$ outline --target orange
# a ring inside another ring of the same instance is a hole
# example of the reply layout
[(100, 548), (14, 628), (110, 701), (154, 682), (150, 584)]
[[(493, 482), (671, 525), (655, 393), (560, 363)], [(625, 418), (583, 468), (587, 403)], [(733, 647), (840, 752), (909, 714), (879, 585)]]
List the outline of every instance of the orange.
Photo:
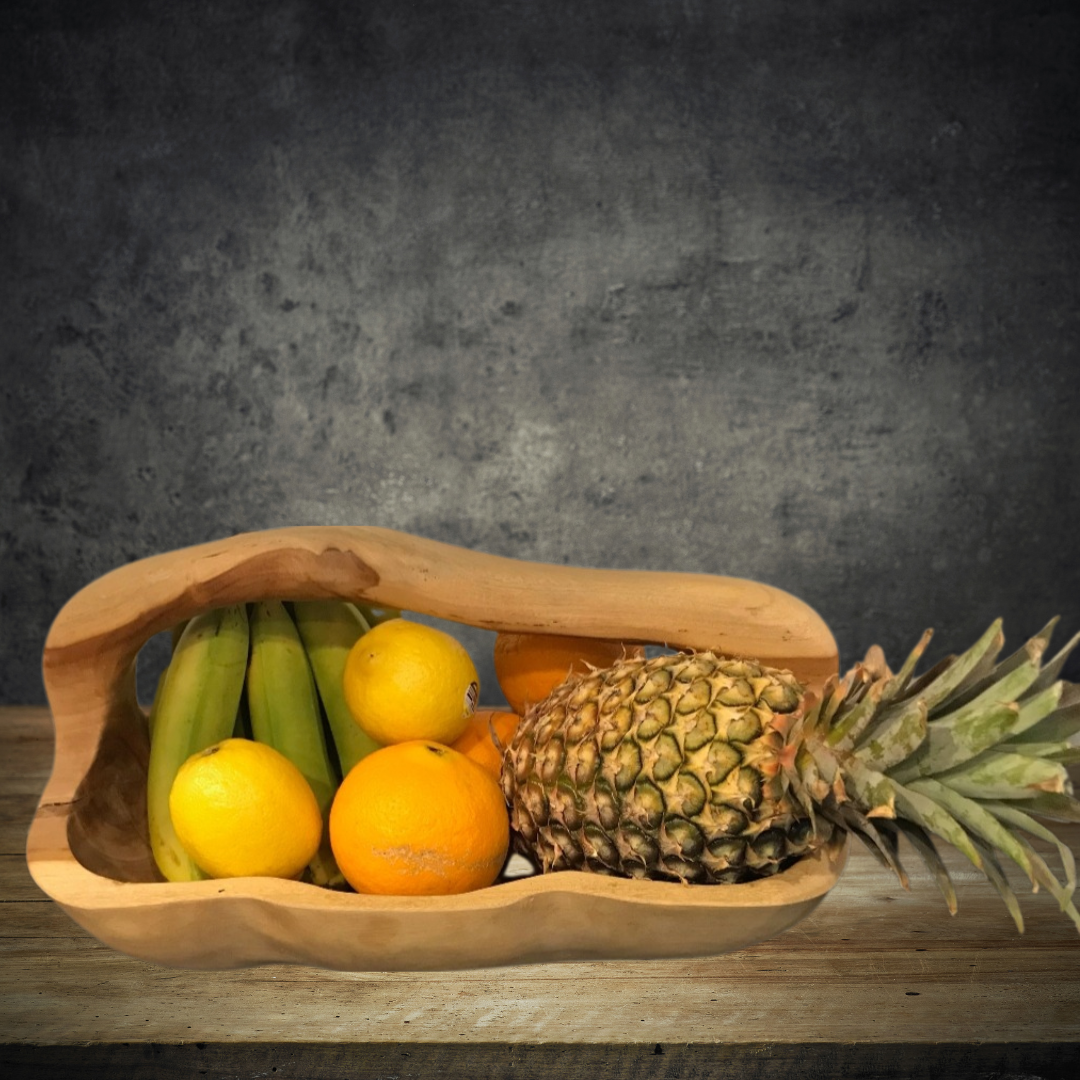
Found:
[(501, 632), (497, 635), (494, 647), (494, 666), (497, 681), (511, 708), (522, 716), (529, 705), (540, 702), (573, 671), (578, 674), (587, 671), (587, 664), (597, 668), (609, 667), (625, 655), (639, 655), (641, 650), (636, 646), (627, 646), (618, 641), (557, 635)]
[(356, 892), (386, 895), (440, 895), (460, 893), (492, 885), (505, 862), (509, 844), (509, 816), (499, 785), (485, 768), (450, 747), (429, 740), (414, 740), (377, 749), (354, 766), (339, 788), (331, 809), (329, 826), (331, 847), (343, 875)]
[[(464, 754), (488, 770), (497, 780), (500, 776), (504, 748), (508, 747), (521, 718), (515, 713), (496, 710), (482, 710), (474, 714), (466, 731), (452, 744), (452, 748)], [(492, 729), (499, 742), (493, 738)]]

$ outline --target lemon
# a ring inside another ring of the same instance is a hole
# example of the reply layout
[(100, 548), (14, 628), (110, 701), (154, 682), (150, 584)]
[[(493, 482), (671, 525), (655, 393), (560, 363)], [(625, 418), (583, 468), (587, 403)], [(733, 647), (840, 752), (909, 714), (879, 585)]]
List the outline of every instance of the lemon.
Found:
[(179, 841), (198, 866), (212, 878), (255, 876), (294, 878), (299, 876), (319, 848), (323, 824), (316, 798), (302, 773), (289, 759), (268, 745), (241, 738), (229, 738), (191, 756), (179, 769), (169, 794), (169, 811)]
[(452, 635), (425, 625), (397, 618), (379, 624), (358, 639), (348, 655), (344, 673), (344, 697), (354, 720), (375, 740), (385, 745), (420, 739), (446, 744), (454, 742), (466, 729), (475, 710), (479, 694), (479, 678), (468, 652)]

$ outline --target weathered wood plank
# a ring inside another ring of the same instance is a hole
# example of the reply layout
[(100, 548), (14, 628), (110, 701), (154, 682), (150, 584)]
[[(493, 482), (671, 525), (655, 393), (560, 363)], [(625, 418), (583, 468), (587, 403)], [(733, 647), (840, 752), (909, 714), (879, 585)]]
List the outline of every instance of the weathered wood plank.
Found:
[(0, 904), (16, 901), (48, 900), (45, 893), (36, 885), (31, 876), (24, 855), (0, 854)]
[[(751, 994), (737, 984), (701, 985), (692, 982), (681, 993), (673, 978), (655, 980), (652, 990), (624, 986), (632, 973), (582, 984), (564, 978), (526, 986), (522, 981), (470, 983), (458, 988), (417, 982), (354, 982), (340, 978), (293, 978), (281, 968), (225, 979), (211, 989), (184, 974), (157, 972), (137, 978), (101, 958), (98, 963), (65, 964), (81, 979), (38, 989), (38, 1002), (3, 1000), (2, 1040), (9, 1042), (87, 1043), (209, 1041), (287, 1042), (302, 1039), (348, 1044), (404, 1040), (420, 1042), (522, 1042), (633, 1043), (638, 1041), (808, 1044), (833, 1040), (865, 1044), (896, 1041), (921, 1045), (950, 1040), (975, 1044), (988, 1039), (1062, 1043), (1076, 1039), (1077, 994), (1040, 995), (1038, 1001), (1017, 1005), (1018, 984), (985, 983), (969, 990), (912, 981), (917, 998), (873, 986), (823, 995), (822, 987), (783, 988), (786, 996)], [(940, 1013), (960, 1008), (979, 1015), (950, 1023)], [(1036, 1004), (1051, 1009), (1049, 1018), (1030, 1015)]]
[[(48, 708), (44, 706), (2, 706), (0, 710), (0, 736), (7, 747), (22, 741), (47, 741), (51, 746), (53, 735), (51, 715)], [(50, 762), (45, 762), (46, 768)]]
[[(817, 1071), (834, 1076), (1069, 1075), (1080, 1043), (1080, 938), (1046, 893), (1022, 896), (1028, 931), (1020, 938), (991, 887), (958, 856), (945, 855), (957, 878), (960, 913), (951, 919), (930, 879), (909, 855), (913, 889), (908, 894), (857, 845), (840, 883), (816, 912), (785, 935), (728, 956), (681, 961), (554, 964), (444, 973), (345, 973), (280, 966), (212, 973), (171, 970), (122, 956), (83, 932), (49, 899), (16, 899), (30, 884), (21, 854), (0, 861), (0, 932), (0, 1045), (0, 1066), (84, 1075), (189, 1076), (193, 1067), (214, 1075), (267, 1072), (276, 1075), (604, 1076), (769, 1077)], [(27, 767), (46, 772), (51, 749), (47, 714), (38, 709), (22, 728)], [(14, 795), (0, 800), (0, 827), (23, 830), (35, 798)], [(0, 715), (0, 761), (14, 728)], [(1080, 828), (1064, 830), (1074, 849), (1080, 847)], [(206, 1044), (199, 1058), (188, 1043)]]
[(766, 1042), (734, 1046), (719, 1044), (684, 1044), (645, 1041), (626, 1045), (543, 1043), (506, 1044), (495, 1042), (461, 1044), (400, 1042), (339, 1045), (309, 1042), (278, 1046), (261, 1043), (211, 1044), (200, 1042), (82, 1047), (52, 1046), (0, 1046), (0, 1066), (12, 1075), (100, 1078), (122, 1076), (130, 1080), (167, 1080), (201, 1076), (214, 1080), (240, 1076), (291, 1078), (316, 1076), (330, 1080), (366, 1077), (453, 1080), (594, 1080), (655, 1080), (678, 1077), (682, 1080), (778, 1080), (789, 1077), (830, 1076), (838, 1080), (871, 1077), (923, 1080), (1005, 1077), (1038, 1077), (1042, 1080), (1072, 1080), (1080, 1063), (1075, 1044), (986, 1043), (975, 1046), (956, 1042), (916, 1045), (892, 1043), (861, 1045), (828, 1042), (800, 1045)]
[(7, 797), (25, 795), (37, 799), (44, 787), (52, 767), (54, 741), (52, 719), (48, 709), (39, 707), (2, 707), (0, 711), (0, 743), (3, 747), (3, 753), (0, 757), (0, 793)]
[(11, 795), (0, 792), (0, 855), (17, 855), (25, 862), (26, 843), (29, 826), (38, 802), (37, 794), (28, 794)]
[(925, 935), (903, 948), (894, 940), (885, 948), (869, 939), (819, 948), (817, 927), (730, 956), (685, 962), (565, 964), (436, 974), (346, 973), (278, 966), (216, 973), (174, 971), (126, 958), (86, 938), (49, 904), (4, 904), (4, 933), (16, 913), (23, 933), (1, 943), (5, 984), (0, 995), (1, 1037), (10, 1042), (207, 1041), (303, 1039), (355, 1042), (411, 1040), (518, 1041), (805, 1042), (836, 1040), (848, 1042), (981, 1040), (1064, 1041), (1078, 1038), (1076, 1016), (1080, 1014), (1080, 951), (1045, 944), (1037, 949), (988, 939), (960, 946)]

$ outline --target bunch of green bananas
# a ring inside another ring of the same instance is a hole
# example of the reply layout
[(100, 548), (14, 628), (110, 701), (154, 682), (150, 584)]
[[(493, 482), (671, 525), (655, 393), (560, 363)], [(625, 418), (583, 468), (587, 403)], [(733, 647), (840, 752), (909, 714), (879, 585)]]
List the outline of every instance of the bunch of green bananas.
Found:
[(345, 883), (331, 853), (326, 826), (330, 807), (342, 776), (378, 745), (354, 722), (345, 703), (342, 682), (347, 655), (358, 638), (375, 624), (400, 612), (333, 600), (286, 603), (270, 600), (206, 611), (174, 630), (172, 659), (159, 681), (149, 716), (150, 740), (147, 799), (150, 844), (157, 865), (167, 881), (196, 881), (207, 876), (186, 853), (175, 833), (169, 815), (169, 794), (178, 769), (189, 757), (230, 736), (253, 738), (281, 752), (303, 773), (315, 794), (324, 818), (323, 844), (305, 872), (305, 880), (331, 888)]

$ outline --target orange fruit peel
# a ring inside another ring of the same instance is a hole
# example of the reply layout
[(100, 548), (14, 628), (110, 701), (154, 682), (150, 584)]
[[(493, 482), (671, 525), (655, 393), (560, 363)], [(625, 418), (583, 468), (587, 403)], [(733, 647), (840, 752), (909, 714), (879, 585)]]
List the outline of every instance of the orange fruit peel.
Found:
[(483, 766), (445, 745), (428, 740), (415, 740), (387, 746), (368, 755), (352, 769), (339, 788), (330, 812), (330, 841), (335, 858), (348, 883), (358, 892), (385, 895), (449, 895), (491, 886), (505, 864), (509, 846), (509, 818), (500, 786)]
[(496, 679), (511, 709), (522, 716), (527, 708), (542, 701), (571, 673), (584, 673), (588, 667), (604, 668), (612, 665), (625, 655), (634, 656), (641, 654), (640, 646), (609, 640), (561, 635), (499, 632), (494, 645), (494, 664)]
[(505, 749), (509, 746), (521, 718), (518, 714), (502, 710), (484, 709), (475, 713), (464, 733), (452, 744), (452, 748), (484, 767), (495, 779), (499, 779)]

